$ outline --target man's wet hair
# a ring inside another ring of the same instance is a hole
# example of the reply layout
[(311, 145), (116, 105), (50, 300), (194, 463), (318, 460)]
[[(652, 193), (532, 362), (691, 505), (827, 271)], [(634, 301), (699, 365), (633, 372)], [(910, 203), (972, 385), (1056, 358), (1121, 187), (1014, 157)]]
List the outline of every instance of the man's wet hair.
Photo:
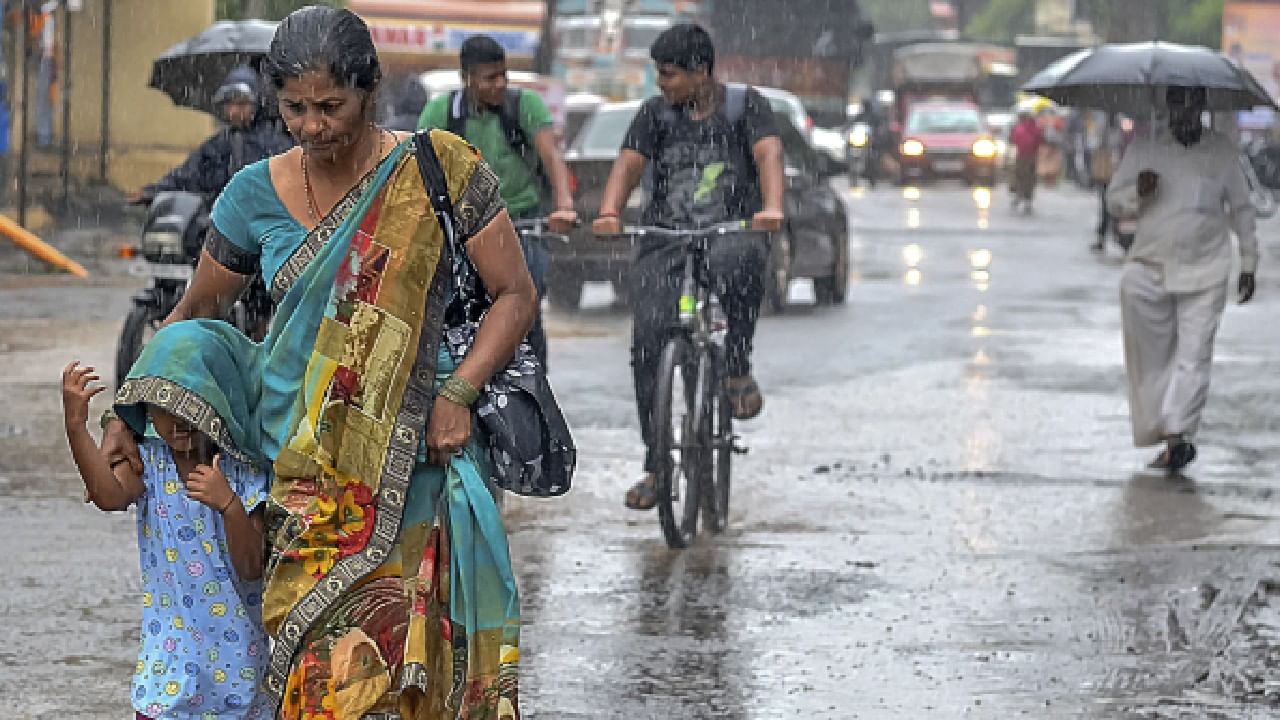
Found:
[(460, 49), (460, 68), (464, 73), (479, 65), (506, 62), (506, 53), (503, 47), (493, 38), (487, 35), (474, 35), (465, 40)]
[(278, 90), (283, 87), (287, 80), (299, 78), (308, 71), (326, 70), (339, 85), (373, 93), (382, 79), (379, 59), (367, 25), (361, 18), (348, 10), (321, 6), (309, 6), (291, 13), (279, 24), (263, 64), (264, 73)]
[(673, 26), (660, 34), (651, 47), (650, 55), (656, 64), (671, 64), (686, 71), (694, 71), (704, 65), (709, 74), (713, 71), (715, 62), (715, 49), (709, 33), (700, 25), (693, 23), (681, 23)]

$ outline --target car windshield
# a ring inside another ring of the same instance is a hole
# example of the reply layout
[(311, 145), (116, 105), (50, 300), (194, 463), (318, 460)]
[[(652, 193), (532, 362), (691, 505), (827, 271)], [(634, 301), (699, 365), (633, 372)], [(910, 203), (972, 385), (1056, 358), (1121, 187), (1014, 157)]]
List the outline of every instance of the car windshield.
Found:
[(611, 108), (602, 108), (595, 113), (580, 133), (577, 144), (578, 151), (589, 155), (618, 153), (632, 121), (638, 109), (635, 105)]
[(975, 133), (981, 131), (981, 122), (977, 109), (963, 108), (938, 108), (918, 110), (912, 113), (908, 121), (907, 132), (915, 134), (954, 133)]

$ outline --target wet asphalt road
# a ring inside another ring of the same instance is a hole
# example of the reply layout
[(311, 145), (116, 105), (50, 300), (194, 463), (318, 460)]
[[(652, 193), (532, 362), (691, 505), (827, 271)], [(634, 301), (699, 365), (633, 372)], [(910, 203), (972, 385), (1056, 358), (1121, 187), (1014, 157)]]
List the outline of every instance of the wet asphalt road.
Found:
[[(1005, 194), (948, 187), (850, 192), (854, 281), (847, 306), (814, 309), (804, 282), (795, 284), (791, 312), (763, 320), (757, 339), (757, 375), (767, 395), (765, 416), (742, 429), (752, 453), (736, 460), (731, 528), (681, 553), (665, 549), (654, 515), (623, 510), (620, 497), (639, 471), (638, 435), (631, 402), (626, 317), (609, 308), (608, 290), (592, 288), (582, 314), (552, 318), (554, 383), (582, 448), (576, 490), (561, 502), (508, 501), (507, 512), (526, 620), (522, 685), (526, 718), (1260, 718), (1280, 715), (1280, 498), (1275, 497), (1280, 423), (1277, 418), (1280, 288), (1270, 271), (1280, 244), (1280, 221), (1264, 222), (1260, 295), (1252, 305), (1227, 309), (1198, 461), (1187, 478), (1173, 480), (1141, 471), (1150, 453), (1130, 448), (1116, 300), (1120, 262), (1114, 247), (1104, 259), (1087, 253), (1095, 209), (1093, 196), (1068, 188), (1047, 192), (1032, 218), (1011, 215)], [(82, 506), (60, 427), (55, 377), (75, 356), (108, 368), (132, 279), (110, 274), (89, 284), (41, 276), (0, 275), (0, 522), (7, 551), (0, 555), (0, 705), (19, 718), (127, 717), (126, 693), (137, 637), (138, 587), (132, 516), (104, 515)]]

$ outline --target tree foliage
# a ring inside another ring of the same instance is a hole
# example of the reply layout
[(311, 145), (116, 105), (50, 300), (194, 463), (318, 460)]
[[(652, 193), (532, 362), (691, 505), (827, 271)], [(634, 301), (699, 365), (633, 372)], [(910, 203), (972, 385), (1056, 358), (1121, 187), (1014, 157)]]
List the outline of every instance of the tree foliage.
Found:
[(864, 17), (873, 23), (877, 32), (895, 32), (926, 29), (931, 26), (928, 0), (859, 0), (859, 7)]
[[(1077, 7), (1080, 13), (1091, 21), (1097, 34), (1106, 41), (1121, 42), (1160, 39), (1217, 47), (1220, 43), (1223, 0), (1077, 0)], [(1036, 0), (991, 0), (967, 25), (966, 34), (974, 38), (1010, 42), (1018, 35), (1034, 32)]]
[(1028, 34), (1034, 30), (1035, 0), (992, 0), (987, 6), (969, 20), (965, 33), (969, 37), (990, 41), (1011, 43), (1017, 35)]

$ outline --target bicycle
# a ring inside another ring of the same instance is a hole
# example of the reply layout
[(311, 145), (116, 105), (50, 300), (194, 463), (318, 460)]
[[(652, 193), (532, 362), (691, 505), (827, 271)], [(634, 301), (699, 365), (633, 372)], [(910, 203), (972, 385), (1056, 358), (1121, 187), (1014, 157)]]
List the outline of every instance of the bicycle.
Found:
[(676, 317), (669, 330), (659, 363), (657, 389), (651, 420), (658, 467), (655, 471), (658, 515), (666, 543), (675, 550), (687, 547), (697, 535), (699, 515), (713, 533), (721, 533), (728, 524), (732, 455), (747, 453), (733, 433), (732, 410), (726, 385), (728, 377), (724, 345), (727, 322), (703, 273), (705, 255), (714, 239), (768, 238), (770, 233), (750, 229), (750, 221), (733, 221), (694, 230), (674, 230), (657, 227), (629, 228), (615, 238), (639, 242), (649, 237), (680, 241), (686, 250)]

